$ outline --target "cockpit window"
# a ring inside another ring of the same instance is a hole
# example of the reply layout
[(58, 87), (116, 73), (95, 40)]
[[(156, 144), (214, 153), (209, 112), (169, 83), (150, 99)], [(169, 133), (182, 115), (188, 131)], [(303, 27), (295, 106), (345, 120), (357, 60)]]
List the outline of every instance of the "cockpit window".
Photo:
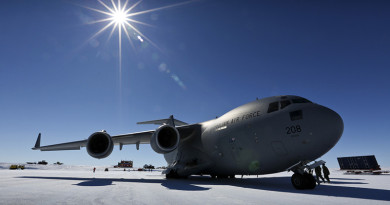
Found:
[(273, 111), (278, 111), (279, 107), (279, 102), (273, 102), (269, 104), (268, 113), (275, 112)]
[(295, 98), (297, 99), (292, 99), (292, 102), (295, 103), (312, 103), (312, 102), (304, 98)]
[(292, 103), (288, 100), (285, 100), (280, 102), (281, 106), (281, 110), (282, 109), (286, 107)]
[(302, 110), (297, 110), (289, 113), (290, 115), (291, 122), (292, 121), (304, 119), (303, 118)]

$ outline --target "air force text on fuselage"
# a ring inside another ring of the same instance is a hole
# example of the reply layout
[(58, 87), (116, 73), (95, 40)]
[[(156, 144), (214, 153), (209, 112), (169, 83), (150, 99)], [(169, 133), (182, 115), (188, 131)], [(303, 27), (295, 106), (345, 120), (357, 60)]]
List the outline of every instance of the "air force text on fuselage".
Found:
[(246, 113), (248, 114), (243, 114), (242, 117), (236, 117), (230, 120), (228, 120), (222, 123), (217, 125), (217, 130), (219, 130), (227, 128), (228, 125), (232, 125), (238, 122), (254, 118), (260, 116), (260, 111), (254, 111), (256, 112)]

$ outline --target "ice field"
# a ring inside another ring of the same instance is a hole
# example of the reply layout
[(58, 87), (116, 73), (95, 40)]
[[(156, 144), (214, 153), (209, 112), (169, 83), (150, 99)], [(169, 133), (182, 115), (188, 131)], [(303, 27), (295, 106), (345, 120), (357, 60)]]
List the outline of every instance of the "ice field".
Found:
[(8, 170), (10, 164), (2, 163), (0, 167), (0, 204), (181, 204), (295, 204), (371, 204), (390, 204), (390, 174), (374, 175), (349, 175), (335, 169), (331, 170), (331, 184), (322, 184), (313, 190), (295, 190), (290, 181), (292, 173), (284, 172), (270, 175), (252, 176), (245, 176), (241, 178), (238, 174), (236, 179), (212, 179), (207, 176), (194, 176), (187, 179), (167, 179), (158, 171), (149, 172), (125, 171), (118, 169), (110, 168), (108, 172), (104, 172), (104, 167), (97, 167), (96, 173), (92, 172), (93, 167), (89, 166), (43, 165), (27, 165), (25, 170)]

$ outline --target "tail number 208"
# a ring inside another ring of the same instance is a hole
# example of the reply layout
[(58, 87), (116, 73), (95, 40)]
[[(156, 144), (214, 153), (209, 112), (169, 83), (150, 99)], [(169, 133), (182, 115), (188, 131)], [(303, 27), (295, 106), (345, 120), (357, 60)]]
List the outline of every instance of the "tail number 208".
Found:
[(289, 134), (293, 134), (301, 132), (302, 130), (300, 126), (301, 125), (291, 125), (293, 126), (289, 126), (284, 129), (286, 129), (286, 133)]

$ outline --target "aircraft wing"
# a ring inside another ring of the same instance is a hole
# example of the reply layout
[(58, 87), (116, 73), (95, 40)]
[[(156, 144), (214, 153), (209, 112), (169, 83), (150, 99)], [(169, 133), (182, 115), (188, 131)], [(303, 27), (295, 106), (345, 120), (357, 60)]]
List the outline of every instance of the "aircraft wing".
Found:
[[(120, 145), (137, 144), (146, 144), (150, 143), (150, 139), (154, 131), (143, 131), (145, 132), (141, 132), (125, 134), (120, 135), (112, 136), (113, 143), (116, 145)], [(33, 150), (50, 151), (72, 150), (80, 150), (81, 147), (85, 147), (87, 144), (88, 140), (85, 140), (70, 142), (58, 144), (45, 146), (40, 146), (41, 137), (41, 133), (39, 133), (35, 146), (32, 148)]]
[[(152, 136), (155, 130), (150, 131), (146, 131), (126, 134), (111, 136), (114, 145), (120, 145), (121, 150), (123, 145), (133, 144), (137, 144), (137, 151), (139, 148), (139, 144), (149, 144)], [(200, 126), (199, 124), (194, 124), (190, 125), (186, 123), (179, 120), (174, 119), (172, 114), (168, 119), (154, 120), (150, 121), (140, 122), (137, 124), (157, 124), (155, 125), (168, 124), (177, 128), (180, 134), (182, 139), (192, 135), (195, 131), (199, 130)], [(80, 150), (81, 147), (87, 147), (88, 139), (84, 140), (64, 143), (52, 145), (44, 146), (40, 146), (41, 137), (41, 133), (39, 133), (35, 146), (31, 149), (35, 150), (48, 151), (73, 150)], [(177, 124), (180, 127), (176, 127)]]
[(152, 131), (148, 131), (133, 133), (126, 134), (114, 136), (113, 135), (112, 139), (115, 145), (122, 144), (122, 145), (133, 144), (148, 144), (150, 143), (150, 139), (152, 136), (154, 132), (154, 130)]

